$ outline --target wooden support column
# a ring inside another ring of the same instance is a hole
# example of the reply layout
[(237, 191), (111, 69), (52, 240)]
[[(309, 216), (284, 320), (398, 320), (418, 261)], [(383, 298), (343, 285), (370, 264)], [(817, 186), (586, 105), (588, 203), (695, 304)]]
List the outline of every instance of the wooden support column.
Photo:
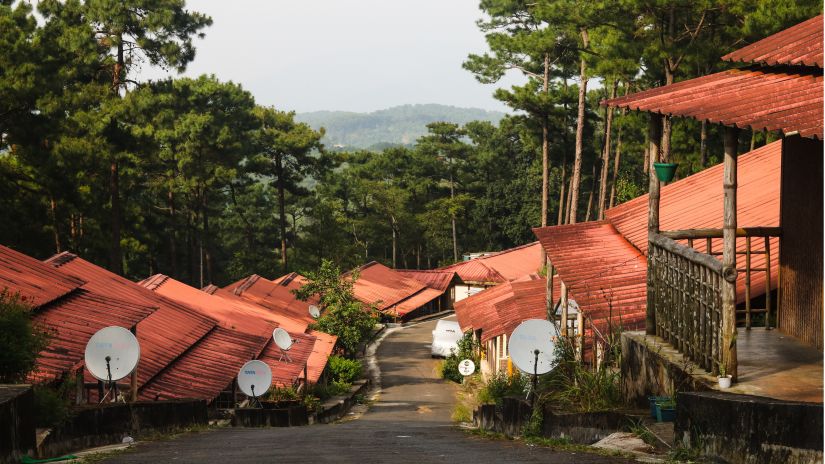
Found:
[(562, 280), (560, 284), (561, 296), (561, 300), (560, 304), (561, 308), (561, 334), (565, 337), (569, 336), (568, 325), (568, 294), (566, 285)]
[(547, 320), (552, 322), (556, 322), (554, 307), (554, 296), (553, 292), (554, 278), (554, 268), (548, 259), (546, 269), (546, 306)]
[(723, 177), (724, 199), (723, 244), (722, 272), (723, 276), (722, 287), (722, 322), (721, 345), (721, 361), (726, 367), (726, 372), (736, 380), (737, 376), (736, 325), (736, 240), (737, 218), (737, 156), (739, 129), (726, 126), (724, 138), (724, 173)]
[(577, 314), (577, 326), (578, 334), (576, 334), (577, 342), (577, 357), (579, 361), (584, 361), (585, 331), (583, 313), (580, 309)]
[[(130, 402), (136, 402), (138, 398), (138, 377), (139, 361), (138, 364), (133, 371), (131, 375), (130, 382), (131, 393), (130, 394)], [(130, 330), (137, 338), (137, 325), (134, 325)]]
[[(658, 162), (660, 154), (660, 146), (662, 138), (662, 116), (658, 114), (651, 114), (648, 127), (649, 155), (649, 165), (647, 165), (649, 176), (649, 204), (648, 227), (648, 235), (658, 234), (659, 227), (660, 182), (656, 176), (655, 171), (652, 167), (653, 163)], [(655, 287), (652, 257), (649, 246), (648, 250), (647, 283), (648, 281), (646, 312), (646, 334), (651, 335), (656, 335), (655, 300)]]

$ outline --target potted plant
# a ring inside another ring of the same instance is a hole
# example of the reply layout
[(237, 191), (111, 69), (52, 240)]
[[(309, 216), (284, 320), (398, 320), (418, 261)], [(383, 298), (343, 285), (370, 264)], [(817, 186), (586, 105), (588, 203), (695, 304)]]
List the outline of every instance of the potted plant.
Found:
[(676, 163), (667, 163), (655, 162), (653, 164), (656, 175), (659, 180), (666, 183), (671, 181), (674, 177), (678, 164)]
[(726, 374), (726, 367), (724, 363), (717, 363), (719, 367), (719, 375), (717, 376), (719, 388), (722, 389), (727, 389), (731, 387), (732, 379), (731, 375)]
[(676, 412), (676, 400), (671, 397), (666, 397), (666, 400), (656, 402), (656, 418), (657, 422), (672, 422), (675, 420)]

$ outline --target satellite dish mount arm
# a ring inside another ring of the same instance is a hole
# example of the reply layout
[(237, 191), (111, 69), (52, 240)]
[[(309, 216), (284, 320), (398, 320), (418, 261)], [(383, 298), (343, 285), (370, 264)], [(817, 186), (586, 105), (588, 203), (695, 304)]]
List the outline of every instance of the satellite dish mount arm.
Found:
[(531, 408), (535, 403), (535, 399), (537, 395), (537, 370), (538, 358), (540, 353), (540, 349), (534, 349), (534, 374), (532, 380), (532, 389), (531, 404)]
[(112, 381), (111, 364), (111, 357), (106, 355), (105, 359), (106, 363), (107, 377), (107, 390), (105, 394), (100, 398), (99, 404), (104, 402), (109, 395), (109, 393), (113, 393), (113, 402), (117, 399), (117, 383)]
[(262, 409), (263, 407), (260, 401), (255, 393), (255, 387), (253, 383), (250, 387), (251, 389), (252, 395), (252, 399), (251, 406), (260, 408)]

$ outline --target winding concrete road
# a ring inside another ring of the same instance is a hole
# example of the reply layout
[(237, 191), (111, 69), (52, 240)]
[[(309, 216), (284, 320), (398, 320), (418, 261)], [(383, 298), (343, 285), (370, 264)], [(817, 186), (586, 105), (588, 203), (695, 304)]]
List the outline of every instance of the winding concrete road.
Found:
[(368, 411), (356, 419), (336, 424), (286, 428), (226, 428), (200, 433), (186, 434), (172, 440), (142, 443), (129, 451), (106, 460), (111, 463), (182, 462), (227, 464), (268, 462), (289, 463), (441, 463), (445, 462), (494, 463), (611, 463), (628, 461), (583, 453), (555, 452), (545, 448), (528, 446), (519, 442), (478, 438), (456, 429), (450, 418), (456, 385), (440, 380), (436, 371), (437, 361), (430, 358), (429, 345), (435, 320), (393, 331), (385, 338), (377, 350), (377, 358), (381, 373), (381, 392)]

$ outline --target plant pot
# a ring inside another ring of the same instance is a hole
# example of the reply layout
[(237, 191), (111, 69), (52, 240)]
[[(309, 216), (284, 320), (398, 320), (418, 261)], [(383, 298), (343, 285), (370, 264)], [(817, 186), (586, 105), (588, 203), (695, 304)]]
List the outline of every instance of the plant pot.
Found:
[(650, 408), (650, 412), (651, 418), (656, 419), (657, 417), (657, 403), (669, 401), (671, 398), (668, 396), (650, 396), (648, 397)]
[(728, 375), (724, 376), (717, 376), (719, 388), (722, 389), (727, 389), (731, 387), (732, 380), (732, 376), (731, 375)]
[(657, 178), (661, 181), (666, 183), (671, 181), (674, 177), (678, 164), (674, 163), (654, 163), (654, 167), (656, 174)]
[(675, 421), (676, 413), (675, 409), (675, 405), (670, 402), (664, 403), (656, 402), (656, 418), (657, 422), (671, 422)]

